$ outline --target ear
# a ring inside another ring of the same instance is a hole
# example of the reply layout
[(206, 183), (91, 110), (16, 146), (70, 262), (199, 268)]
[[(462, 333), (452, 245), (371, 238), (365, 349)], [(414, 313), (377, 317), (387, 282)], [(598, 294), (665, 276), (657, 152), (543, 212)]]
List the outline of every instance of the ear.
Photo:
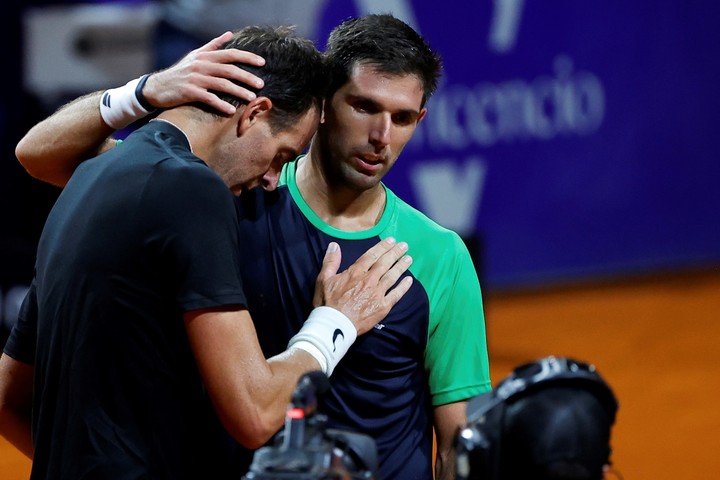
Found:
[(272, 101), (267, 97), (257, 97), (248, 103), (242, 111), (238, 120), (237, 131), (237, 135), (240, 136), (261, 119), (267, 119), (268, 114), (272, 108)]
[(326, 101), (324, 97), (323, 96), (322, 100), (320, 112), (320, 119), (319, 123), (321, 124), (325, 122), (325, 109)]
[(420, 122), (425, 116), (427, 112), (427, 108), (423, 107), (425, 108), (422, 108), (419, 114), (417, 120), (418, 125)]

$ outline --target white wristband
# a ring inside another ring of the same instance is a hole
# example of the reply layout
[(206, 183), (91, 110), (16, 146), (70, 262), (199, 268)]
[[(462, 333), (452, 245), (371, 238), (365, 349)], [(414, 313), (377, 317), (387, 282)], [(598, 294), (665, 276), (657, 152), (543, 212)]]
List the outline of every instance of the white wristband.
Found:
[(357, 337), (357, 331), (353, 323), (341, 312), (331, 307), (322, 306), (314, 309), (309, 316), (298, 333), (289, 340), (288, 348), (299, 348), (305, 350), (318, 360), (321, 370), (329, 377), (339, 362), (346, 353)]
[(153, 111), (143, 107), (142, 101), (149, 106), (142, 96), (142, 88), (149, 75), (145, 75), (141, 77), (130, 81), (123, 86), (117, 88), (106, 90), (101, 97), (100, 106), (100, 112), (103, 119), (107, 125), (115, 129), (121, 129), (146, 116)]
[(290, 343), (289, 348), (295, 348), (303, 350), (308, 353), (317, 361), (322, 372), (327, 373), (328, 368), (327, 361), (325, 357), (321, 351), (311, 343), (307, 341), (303, 340), (295, 340), (291, 339)]

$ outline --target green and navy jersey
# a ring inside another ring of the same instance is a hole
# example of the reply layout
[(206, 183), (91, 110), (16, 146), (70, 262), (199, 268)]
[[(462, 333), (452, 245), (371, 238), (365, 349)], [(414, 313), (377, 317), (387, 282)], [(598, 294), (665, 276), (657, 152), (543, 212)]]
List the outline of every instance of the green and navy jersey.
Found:
[(296, 160), (284, 167), (278, 189), (272, 192), (257, 189), (238, 198), (240, 237), (254, 240), (243, 245), (240, 262), (248, 304), (265, 356), (271, 356), (286, 350), (289, 339), (298, 331), (312, 309), (314, 286), (328, 245), (332, 240), (340, 244), (342, 256), (341, 272), (380, 240), (389, 237), (408, 243), (413, 262), (407, 274), (414, 277), (413, 285), (385, 319), (356, 341), (330, 377), (331, 390), (320, 399), (320, 411), (329, 417), (330, 427), (361, 432), (374, 437), (378, 448), (381, 479), (432, 479), (432, 407), (467, 399), (491, 389), (480, 284), (469, 253), (462, 239), (454, 232), (440, 226), (406, 203), (385, 187), (386, 205), (380, 221), (371, 229), (358, 232), (341, 231), (323, 222), (303, 200), (295, 181)]

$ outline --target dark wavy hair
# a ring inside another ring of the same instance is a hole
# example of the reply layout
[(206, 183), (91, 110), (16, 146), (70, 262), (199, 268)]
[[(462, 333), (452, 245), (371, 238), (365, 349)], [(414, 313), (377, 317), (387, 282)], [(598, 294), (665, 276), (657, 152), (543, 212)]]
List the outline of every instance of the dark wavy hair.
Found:
[(356, 64), (371, 64), (377, 71), (394, 75), (406, 75), (411, 74), (417, 76), (422, 83), (424, 91), (421, 108), (436, 90), (442, 67), (441, 56), (433, 50), (421, 35), (404, 22), (388, 14), (374, 14), (361, 17), (348, 19), (331, 31), (326, 47), (325, 55), (331, 78), (328, 96), (331, 96), (348, 81)]
[[(242, 85), (260, 96), (267, 96), (273, 103), (273, 107), (270, 111), (271, 127), (275, 132), (281, 131), (293, 124), (313, 106), (319, 107), (325, 94), (329, 83), (324, 58), (311, 40), (297, 37), (292, 26), (250, 26), (234, 32), (234, 37), (221, 48), (228, 49), (232, 48), (252, 52), (265, 58), (265, 64), (262, 68), (239, 63), (237, 66), (258, 76), (264, 80), (263, 89), (257, 89)], [(223, 93), (213, 92), (222, 99), (238, 107), (247, 103), (245, 100)]]

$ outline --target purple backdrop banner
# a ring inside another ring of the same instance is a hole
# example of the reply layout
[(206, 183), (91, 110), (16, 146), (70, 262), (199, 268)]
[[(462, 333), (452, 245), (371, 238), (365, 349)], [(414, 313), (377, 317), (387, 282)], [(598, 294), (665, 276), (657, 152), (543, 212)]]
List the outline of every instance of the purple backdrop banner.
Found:
[(664, 0), (631, 2), (598, 0), (484, 1), (334, 0), (325, 4), (317, 37), (321, 48), (331, 28), (350, 15), (391, 11), (418, 29), (444, 57), (445, 73), (441, 87), (429, 103), (429, 113), (385, 183), (435, 220), (483, 243), (482, 272), (486, 286), (505, 287), (720, 263), (720, 163), (716, 144), (720, 134), (720, 31), (717, 27), (720, 6), (717, 2)]

